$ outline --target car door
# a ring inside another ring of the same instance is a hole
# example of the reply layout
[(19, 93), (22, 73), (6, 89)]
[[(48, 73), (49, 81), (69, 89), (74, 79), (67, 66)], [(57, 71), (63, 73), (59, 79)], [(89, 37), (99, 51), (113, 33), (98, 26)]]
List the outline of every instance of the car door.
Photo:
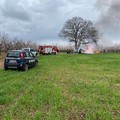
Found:
[(29, 59), (30, 61), (30, 57), (29, 52), (25, 52), (24, 55), (25, 59), (25, 63), (29, 65), (27, 66), (30, 66)]
[(30, 56), (29, 62), (30, 66), (34, 66), (36, 61), (35, 62), (35, 57), (33, 53), (29, 52), (29, 56)]

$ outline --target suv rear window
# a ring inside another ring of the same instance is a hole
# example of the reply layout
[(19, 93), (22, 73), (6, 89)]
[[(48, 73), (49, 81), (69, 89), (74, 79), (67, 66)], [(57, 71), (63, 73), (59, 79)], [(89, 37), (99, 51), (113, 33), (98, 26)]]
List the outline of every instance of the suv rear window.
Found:
[(10, 51), (12, 52), (8, 52), (7, 57), (14, 57), (16, 58), (20, 57), (20, 52), (18, 51)]
[(35, 52), (35, 50), (34, 49), (30, 49), (31, 52)]

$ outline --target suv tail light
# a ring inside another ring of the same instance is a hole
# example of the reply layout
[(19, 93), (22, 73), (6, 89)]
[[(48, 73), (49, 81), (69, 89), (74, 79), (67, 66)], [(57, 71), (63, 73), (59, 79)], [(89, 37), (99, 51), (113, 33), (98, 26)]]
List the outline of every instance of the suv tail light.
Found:
[(22, 51), (20, 54), (20, 58), (24, 58), (24, 53)]
[(8, 61), (9, 60), (5, 58), (5, 62), (7, 63)]

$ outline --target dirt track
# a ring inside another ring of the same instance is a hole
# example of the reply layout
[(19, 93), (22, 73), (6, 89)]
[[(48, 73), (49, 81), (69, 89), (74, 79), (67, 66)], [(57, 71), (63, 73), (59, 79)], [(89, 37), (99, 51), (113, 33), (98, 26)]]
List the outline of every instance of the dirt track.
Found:
[(0, 59), (0, 69), (3, 69), (3, 60)]
[(4, 52), (0, 57), (0, 69), (3, 69), (4, 59), (6, 55)]

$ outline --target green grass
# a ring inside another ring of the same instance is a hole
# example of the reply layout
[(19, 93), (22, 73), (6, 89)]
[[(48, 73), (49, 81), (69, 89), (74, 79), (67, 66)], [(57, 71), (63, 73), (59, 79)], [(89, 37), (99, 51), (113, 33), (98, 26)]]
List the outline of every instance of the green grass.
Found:
[(74, 54), (67, 55), (65, 54), (58, 55), (44, 56), (39, 56), (39, 64), (36, 68), (32, 68), (25, 72), (14, 70), (7, 70), (9, 71), (0, 70), (0, 120), (60, 120), (120, 120), (120, 54), (108, 54), (90, 55), (80, 54), (82, 55)]

